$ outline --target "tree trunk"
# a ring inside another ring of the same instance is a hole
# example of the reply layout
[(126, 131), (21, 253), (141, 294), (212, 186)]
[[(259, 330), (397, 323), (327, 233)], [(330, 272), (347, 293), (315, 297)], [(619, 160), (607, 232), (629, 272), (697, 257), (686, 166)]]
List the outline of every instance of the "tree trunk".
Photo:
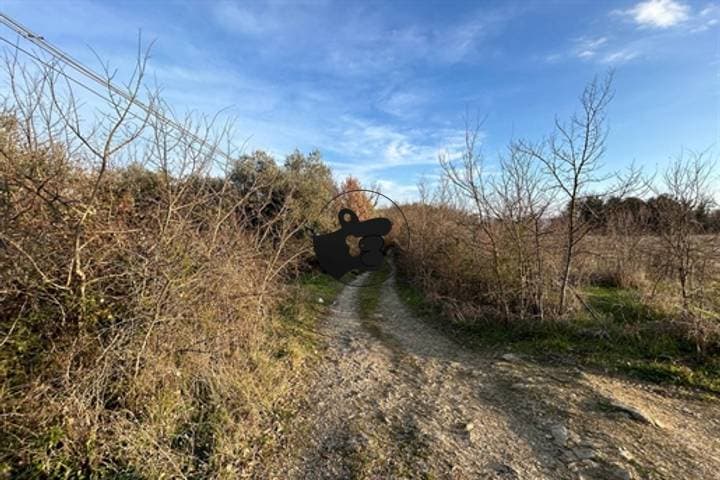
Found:
[(565, 313), (565, 309), (567, 293), (567, 289), (573, 256), (573, 252), (575, 240), (574, 236), (575, 230), (574, 217), (575, 219), (575, 202), (577, 193), (577, 179), (573, 190), (568, 210), (568, 223), (567, 242), (563, 270), (563, 274), (561, 280), (559, 307), (559, 315), (563, 315)]
[(573, 250), (573, 246), (571, 242), (567, 248), (565, 258), (563, 275), (562, 275), (560, 291), (559, 312), (561, 316), (565, 311), (567, 287), (569, 282), (569, 277), (571, 266)]

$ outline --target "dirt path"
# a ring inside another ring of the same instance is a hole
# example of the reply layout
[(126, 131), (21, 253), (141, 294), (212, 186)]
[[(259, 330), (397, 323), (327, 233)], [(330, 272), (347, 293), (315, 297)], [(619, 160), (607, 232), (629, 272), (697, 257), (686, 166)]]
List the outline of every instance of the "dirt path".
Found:
[(581, 371), (574, 367), (541, 365), (511, 354), (499, 355), (469, 351), (410, 314), (396, 294), (392, 277), (384, 288), (374, 319), (362, 321), (357, 313), (357, 288), (345, 288), (322, 327), (329, 340), (307, 401), (278, 472), (270, 477), (303, 479), (372, 478), (627, 479), (631, 478), (716, 479), (720, 470), (720, 404), (688, 391), (647, 385)]

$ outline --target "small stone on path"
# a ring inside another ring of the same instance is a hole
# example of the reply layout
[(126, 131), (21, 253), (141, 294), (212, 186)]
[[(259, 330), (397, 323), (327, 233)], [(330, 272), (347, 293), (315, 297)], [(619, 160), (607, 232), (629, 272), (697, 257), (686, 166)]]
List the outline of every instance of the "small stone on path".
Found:
[(634, 460), (634, 457), (629, 451), (622, 447), (618, 447), (618, 451), (621, 457), (628, 461), (630, 461)]
[(563, 447), (566, 445), (569, 437), (568, 429), (562, 425), (558, 424), (551, 427), (550, 430), (553, 439), (556, 445)]
[(575, 455), (576, 455), (578, 459), (582, 460), (591, 459), (596, 457), (596, 453), (594, 450), (587, 448), (573, 448), (572, 450)]
[(622, 466), (617, 464), (613, 464), (611, 472), (612, 478), (614, 480), (632, 480), (633, 476), (629, 470)]

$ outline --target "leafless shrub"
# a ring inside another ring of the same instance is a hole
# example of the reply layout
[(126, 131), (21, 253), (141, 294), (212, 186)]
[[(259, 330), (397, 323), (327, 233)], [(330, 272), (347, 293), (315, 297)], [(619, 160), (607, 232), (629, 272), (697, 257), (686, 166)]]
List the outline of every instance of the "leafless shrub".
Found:
[(664, 190), (653, 187), (658, 195), (652, 204), (653, 212), (658, 224), (658, 242), (654, 264), (656, 277), (655, 285), (664, 278), (672, 278), (679, 288), (683, 314), (692, 325), (692, 334), (699, 350), (704, 350), (707, 344), (720, 339), (720, 315), (718, 311), (717, 286), (720, 281), (720, 245), (717, 236), (705, 231), (704, 227), (697, 217), (698, 208), (710, 209), (715, 205), (711, 189), (718, 179), (715, 169), (716, 163), (704, 152), (682, 152), (667, 168), (663, 177)]

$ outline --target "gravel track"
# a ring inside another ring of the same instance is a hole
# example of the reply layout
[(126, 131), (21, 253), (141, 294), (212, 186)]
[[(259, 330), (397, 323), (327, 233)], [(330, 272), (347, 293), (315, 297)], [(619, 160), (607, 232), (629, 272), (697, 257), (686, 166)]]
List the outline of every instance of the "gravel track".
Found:
[(395, 291), (393, 276), (384, 285), (376, 314), (370, 319), (361, 319), (357, 312), (357, 288), (347, 286), (336, 300), (321, 327), (327, 342), (319, 365), (314, 371), (308, 398), (292, 429), (282, 458), (272, 464), (269, 478), (325, 479), (380, 478), (506, 479), (717, 479), (720, 468), (720, 402), (684, 389), (656, 386), (580, 370), (574, 366), (540, 364), (515, 355), (468, 350), (413, 315), (406, 308)]

